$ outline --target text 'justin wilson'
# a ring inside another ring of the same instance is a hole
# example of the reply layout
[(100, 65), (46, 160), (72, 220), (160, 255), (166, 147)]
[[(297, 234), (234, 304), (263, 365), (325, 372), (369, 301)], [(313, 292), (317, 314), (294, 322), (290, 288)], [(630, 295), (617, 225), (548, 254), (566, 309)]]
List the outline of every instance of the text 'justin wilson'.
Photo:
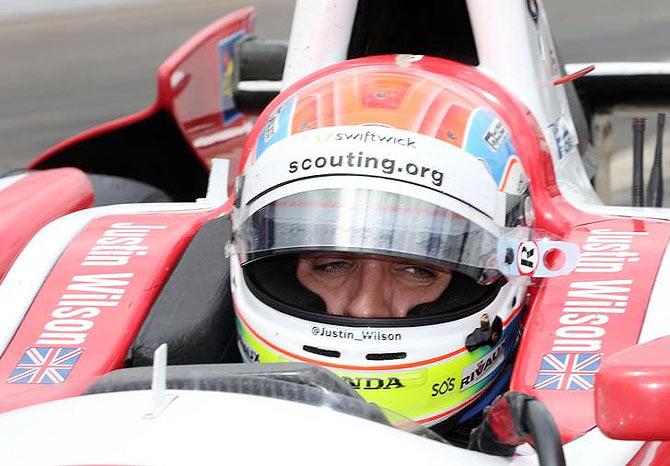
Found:
[(311, 332), (313, 336), (360, 341), (372, 340), (377, 341), (398, 341), (402, 340), (402, 333), (395, 333), (383, 332), (378, 330), (362, 329), (354, 331), (339, 329), (332, 329), (320, 326), (313, 326)]
[(602, 350), (602, 342), (606, 332), (606, 324), (619, 315), (625, 314), (634, 279), (625, 275), (625, 264), (639, 262), (639, 253), (632, 248), (634, 239), (643, 236), (648, 236), (649, 232), (620, 232), (607, 229), (598, 229), (591, 231), (582, 248), (578, 264), (572, 276), (578, 277), (580, 273), (597, 274), (617, 274), (612, 279), (592, 281), (574, 281), (570, 283), (565, 303), (559, 318), (560, 326), (556, 329), (551, 351), (564, 352), (596, 352)]
[[(94, 325), (94, 319), (104, 311), (117, 307), (134, 276), (133, 272), (121, 271), (112, 273), (74, 275), (51, 314), (51, 319), (45, 324), (36, 344), (51, 345), (80, 345), (84, 343), (90, 330)], [(89, 251), (81, 264), (82, 268), (127, 266), (132, 257), (147, 255), (148, 246), (143, 242), (152, 231), (167, 229), (166, 225), (139, 225), (123, 222), (113, 224), (106, 230)]]

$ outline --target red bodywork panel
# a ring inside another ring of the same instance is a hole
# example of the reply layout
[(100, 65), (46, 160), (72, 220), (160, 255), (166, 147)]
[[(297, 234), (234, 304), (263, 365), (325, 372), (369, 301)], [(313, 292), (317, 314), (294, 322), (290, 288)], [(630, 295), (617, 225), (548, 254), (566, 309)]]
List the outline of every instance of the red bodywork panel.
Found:
[(607, 359), (596, 376), (598, 383), (595, 390), (596, 412), (599, 427), (608, 437), (624, 440), (641, 440), (654, 439), (670, 441), (670, 423), (662, 422), (663, 414), (670, 414), (670, 365), (667, 360), (670, 353), (670, 335), (662, 338), (623, 350)]
[[(99, 376), (123, 366), (126, 355), (155, 298), (192, 237), (207, 220), (219, 215), (221, 211), (103, 216), (92, 221), (73, 240), (64, 252), (35, 298), (15, 336), (0, 360), (0, 374), (3, 395), (0, 399), (0, 411), (79, 394)], [(30, 372), (30, 364), (40, 366)]]
[(158, 95), (156, 104), (173, 114), (181, 130), (201, 160), (209, 166), (213, 158), (228, 158), (231, 163), (229, 188), (232, 188), (243, 141), (248, 131), (248, 117), (235, 110), (232, 100), (233, 84), (233, 48), (235, 41), (244, 35), (253, 32), (255, 13), (254, 8), (244, 8), (228, 15), (199, 32), (178, 49), (158, 69)]
[(233, 71), (232, 55), (234, 42), (243, 35), (253, 32), (254, 8), (245, 8), (231, 14), (207, 27), (190, 39), (168, 58), (158, 69), (158, 94), (157, 103), (174, 114), (176, 120), (185, 135), (203, 161), (209, 162), (213, 158), (235, 149), (240, 156), (241, 143), (247, 131), (242, 132), (232, 139), (226, 138), (224, 134), (235, 134), (234, 128), (241, 128), (247, 120), (246, 116), (234, 110), (232, 101)]
[[(640, 450), (627, 465), (629, 466), (666, 466), (670, 465), (670, 442), (650, 441), (652, 442), (646, 442)], [(659, 420), (658, 416), (656, 419)]]
[(581, 262), (571, 275), (551, 279), (539, 284), (526, 324), (510, 388), (531, 394), (542, 400), (555, 416), (563, 437), (567, 441), (579, 436), (596, 425), (593, 386), (595, 373), (604, 358), (637, 343), (660, 262), (670, 235), (670, 226), (667, 222), (630, 220), (622, 218), (578, 227), (566, 236), (566, 240), (576, 243), (582, 248)]
[(2, 243), (0, 250), (0, 281), (28, 241), (46, 224), (66, 214), (92, 206), (94, 198), (92, 186), (84, 173), (74, 168), (62, 168), (38, 172), (32, 172), (0, 191), (0, 236)]

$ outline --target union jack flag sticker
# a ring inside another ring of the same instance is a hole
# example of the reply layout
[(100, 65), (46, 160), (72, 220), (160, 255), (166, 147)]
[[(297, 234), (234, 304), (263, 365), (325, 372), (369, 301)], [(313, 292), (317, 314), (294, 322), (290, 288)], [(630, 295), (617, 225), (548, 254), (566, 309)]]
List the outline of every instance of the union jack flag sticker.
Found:
[(6, 383), (19, 384), (58, 384), (64, 382), (79, 359), (83, 352), (83, 348), (41, 347), (32, 347), (27, 349), (19, 362), (8, 378)]
[(540, 390), (591, 390), (594, 384), (595, 374), (599, 368), (602, 360), (602, 354), (598, 353), (548, 353), (543, 356), (540, 368), (533, 388)]

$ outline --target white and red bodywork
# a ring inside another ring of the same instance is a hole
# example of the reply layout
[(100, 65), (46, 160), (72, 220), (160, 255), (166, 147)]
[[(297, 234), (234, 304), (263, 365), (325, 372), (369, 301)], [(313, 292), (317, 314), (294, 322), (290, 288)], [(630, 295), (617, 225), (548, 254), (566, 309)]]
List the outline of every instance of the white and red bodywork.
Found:
[[(545, 360), (553, 354), (591, 354), (598, 359), (670, 333), (670, 315), (666, 310), (670, 264), (666, 249), (670, 236), (670, 210), (611, 207), (601, 205), (585, 174), (576, 144), (566, 153), (561, 153), (552, 129), (559, 121), (575, 142), (577, 138), (564, 88), (553, 84), (561, 72), (541, 4), (537, 23), (528, 15), (526, 0), (506, 1), (468, 0), (467, 4), (483, 75), (455, 62), (426, 60), (431, 71), (455, 76), (481, 90), (493, 109), (507, 121), (531, 184), (537, 227), (580, 246), (584, 253), (611, 251), (622, 255), (584, 256), (573, 274), (539, 281), (533, 291), (510, 388), (534, 395), (550, 408), (565, 442), (569, 461), (604, 464), (663, 464), (670, 459), (669, 442), (625, 442), (608, 439), (596, 428), (594, 393), (587, 383), (580, 389), (567, 389), (567, 375), (550, 390), (539, 376)], [(127, 352), (152, 303), (192, 236), (208, 220), (228, 213), (232, 202), (223, 202), (233, 177), (212, 171), (209, 197), (194, 203), (114, 206), (83, 210), (91, 204), (91, 189), (77, 171), (31, 173), (20, 179), (0, 180), (0, 206), (13, 206), (21, 199), (21, 211), (3, 209), (0, 230), (10, 247), (0, 252), (0, 300), (3, 304), (0, 325), (0, 412), (80, 394), (96, 377), (122, 366)], [(252, 29), (253, 10), (235, 12), (204, 30), (193, 41), (207, 45), (195, 51), (187, 44), (159, 69), (159, 98), (149, 112), (162, 108), (172, 112), (197, 155), (205, 165), (218, 156), (229, 159), (232, 172), (238, 168), (242, 142), (251, 127), (244, 116), (229, 124), (223, 121), (220, 94), (210, 74), (219, 74), (210, 49), (223, 37)], [(345, 60), (356, 6), (356, 0), (298, 0), (285, 71), (284, 87), (326, 66)], [(11, 384), (13, 373), (31, 347), (79, 348), (82, 354), (63, 383)], [(138, 237), (143, 254), (132, 255), (123, 266), (91, 265), (87, 258), (100, 239), (120, 225), (145, 226), (146, 233)], [(93, 274), (114, 276), (125, 282), (116, 296), (76, 298), (88, 302), (102, 301), (100, 311), (68, 315), (73, 277)], [(595, 281), (610, 291), (584, 297), (584, 286), (592, 288)], [(529, 464), (530, 458), (517, 457), (511, 463)], [(62, 144), (68, 145), (93, 133), (85, 133)]]
[(0, 281), (9, 268), (28, 241), (47, 223), (71, 212), (91, 207), (93, 203), (93, 193), (91, 185), (83, 173), (75, 169), (63, 168), (46, 172), (22, 173), (8, 176), (0, 179), (0, 211), (4, 213), (0, 220), (0, 235), (3, 239), (3, 248), (0, 252)]
[[(6, 310), (1, 317), (0, 346), (3, 352), (0, 361), (3, 383), (0, 410), (4, 411), (40, 402), (79, 394), (90, 384), (92, 379), (123, 366), (127, 352), (153, 301), (192, 237), (205, 222), (227, 213), (232, 205), (225, 190), (211, 190), (207, 198), (191, 203), (135, 204), (98, 207), (72, 213), (51, 223), (32, 238), (0, 284), (0, 293)], [(61, 384), (57, 370), (46, 374), (51, 364), (46, 364), (44, 370), (35, 372), (30, 383), (24, 384), (11, 375), (28, 349), (36, 347), (75, 348), (82, 351), (75, 368)], [(100, 280), (111, 280), (111, 285), (91, 291), (75, 291), (71, 286), (81, 275)], [(212, 170), (211, 178), (224, 187), (228, 176), (227, 169)], [(121, 261), (113, 244), (129, 244), (133, 247)], [(71, 195), (66, 189), (59, 194), (64, 199)], [(17, 229), (17, 241), (22, 238), (23, 231)], [(91, 192), (83, 200), (91, 202)], [(40, 216), (35, 215), (34, 221), (41, 221)]]

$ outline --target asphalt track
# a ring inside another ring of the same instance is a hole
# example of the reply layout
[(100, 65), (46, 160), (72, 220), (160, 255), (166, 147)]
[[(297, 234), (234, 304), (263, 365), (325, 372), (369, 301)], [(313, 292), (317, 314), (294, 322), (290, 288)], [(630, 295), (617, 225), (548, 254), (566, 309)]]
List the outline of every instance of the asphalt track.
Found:
[[(250, 0), (201, 1), (185, 0), (158, 4), (124, 5), (111, 8), (77, 12), (44, 17), (0, 20), (0, 169), (20, 167), (54, 144), (82, 130), (141, 109), (150, 104), (155, 96), (155, 70), (168, 55), (194, 33), (229, 12), (251, 4)], [(269, 38), (286, 38), (289, 34), (293, 2), (288, 0), (255, 0), (258, 10), (256, 23), (259, 34)]]
[[(253, 3), (257, 8), (257, 29), (260, 35), (270, 38), (288, 37), (293, 0), (163, 0), (158, 3), (123, 4), (118, 6), (32, 17), (0, 19), (0, 169), (21, 166), (55, 143), (84, 129), (143, 108), (154, 99), (154, 72), (163, 59), (193, 33), (228, 12)], [(670, 10), (666, 0), (544, 0), (559, 50), (566, 62), (654, 60), (670, 61)]]

